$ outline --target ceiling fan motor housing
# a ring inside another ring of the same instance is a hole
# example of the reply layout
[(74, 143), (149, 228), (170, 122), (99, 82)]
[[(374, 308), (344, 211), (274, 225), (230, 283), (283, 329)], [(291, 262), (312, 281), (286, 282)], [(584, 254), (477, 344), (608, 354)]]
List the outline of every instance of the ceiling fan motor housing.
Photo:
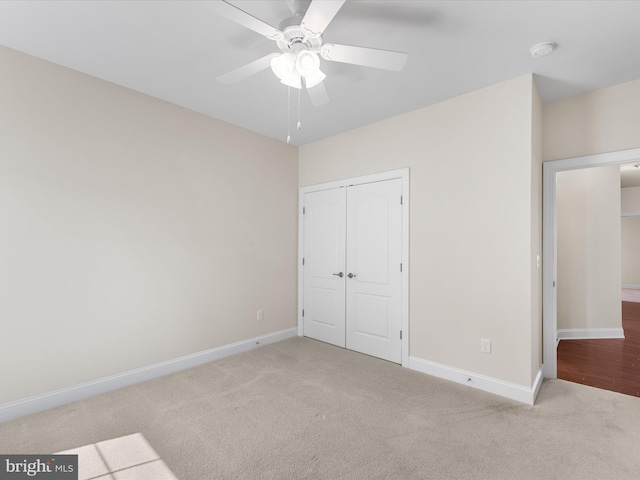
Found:
[(284, 52), (296, 52), (305, 49), (319, 49), (322, 44), (322, 37), (309, 37), (305, 31), (301, 28), (300, 24), (302, 20), (302, 16), (296, 14), (280, 23), (279, 28), (283, 33), (283, 38), (275, 41), (280, 50)]

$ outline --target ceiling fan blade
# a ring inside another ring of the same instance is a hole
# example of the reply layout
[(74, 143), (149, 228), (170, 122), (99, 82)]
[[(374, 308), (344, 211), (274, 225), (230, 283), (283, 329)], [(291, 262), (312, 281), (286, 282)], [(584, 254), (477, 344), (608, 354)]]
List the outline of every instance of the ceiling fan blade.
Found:
[(404, 52), (400, 52), (337, 44), (328, 43), (321, 46), (321, 56), (326, 60), (353, 64), (396, 71), (402, 70), (408, 58), (408, 54)]
[(272, 53), (223, 75), (217, 78), (219, 82), (227, 84), (233, 84), (270, 67), (272, 59), (280, 55), (280, 53)]
[(264, 36), (269, 39), (274, 40), (283, 38), (283, 33), (279, 30), (237, 7), (223, 0), (217, 0), (213, 1), (203, 1), (202, 4), (214, 12), (238, 24), (254, 31)]
[(303, 30), (308, 35), (312, 37), (317, 37), (321, 35), (334, 17), (344, 4), (346, 0), (314, 0), (311, 3), (306, 12), (300, 25)]
[(329, 98), (325, 88), (323, 82), (321, 82), (311, 88), (306, 88), (311, 101), (312, 105), (317, 106), (321, 106), (326, 104), (329, 102)]

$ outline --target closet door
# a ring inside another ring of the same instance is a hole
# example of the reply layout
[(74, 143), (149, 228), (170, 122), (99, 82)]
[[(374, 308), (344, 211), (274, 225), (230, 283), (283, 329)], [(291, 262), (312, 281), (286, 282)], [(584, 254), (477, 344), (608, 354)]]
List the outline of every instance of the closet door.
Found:
[(304, 335), (319, 340), (345, 348), (345, 256), (346, 188), (335, 189), (313, 192), (305, 194), (304, 235), (304, 315), (303, 319)]
[(346, 348), (374, 356), (397, 363), (401, 363), (401, 277), (402, 207), (401, 203), (402, 183), (400, 178), (348, 187), (347, 197), (346, 286)]

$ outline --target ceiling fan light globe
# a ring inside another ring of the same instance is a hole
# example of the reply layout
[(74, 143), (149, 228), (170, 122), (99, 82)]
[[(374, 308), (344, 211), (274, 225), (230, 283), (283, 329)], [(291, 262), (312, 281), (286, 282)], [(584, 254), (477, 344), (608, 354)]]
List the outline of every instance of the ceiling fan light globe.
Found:
[(282, 79), (281, 78), (281, 83), (285, 85), (293, 88), (300, 89), (302, 88), (301, 77), (294, 72), (288, 76)]
[(320, 70), (318, 69), (316, 74), (308, 76), (305, 77), (305, 85), (307, 89), (311, 88), (319, 84), (326, 78), (326, 74), (325, 74)]
[(302, 50), (297, 56), (295, 63), (295, 68), (298, 73), (305, 78), (309, 76), (313, 76), (319, 72), (320, 61), (318, 56), (315, 52), (308, 50)]
[(312, 69), (314, 67), (314, 63), (312, 57), (308, 55), (305, 55), (300, 58), (301, 69), (308, 70)]
[(283, 53), (281, 56), (276, 57), (271, 60), (271, 68), (274, 74), (281, 80), (283, 80), (294, 74), (295, 62), (295, 55), (287, 53)]

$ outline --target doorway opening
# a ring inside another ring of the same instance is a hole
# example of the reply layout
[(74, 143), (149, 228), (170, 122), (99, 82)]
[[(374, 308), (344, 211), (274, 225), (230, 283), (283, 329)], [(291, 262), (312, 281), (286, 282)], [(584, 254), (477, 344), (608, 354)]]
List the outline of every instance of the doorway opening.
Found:
[(640, 148), (572, 158), (543, 163), (543, 328), (543, 371), (546, 378), (557, 378), (557, 348), (559, 340), (558, 335), (557, 312), (557, 204), (556, 177), (559, 172), (595, 167), (614, 165), (621, 165), (636, 162), (640, 159)]

